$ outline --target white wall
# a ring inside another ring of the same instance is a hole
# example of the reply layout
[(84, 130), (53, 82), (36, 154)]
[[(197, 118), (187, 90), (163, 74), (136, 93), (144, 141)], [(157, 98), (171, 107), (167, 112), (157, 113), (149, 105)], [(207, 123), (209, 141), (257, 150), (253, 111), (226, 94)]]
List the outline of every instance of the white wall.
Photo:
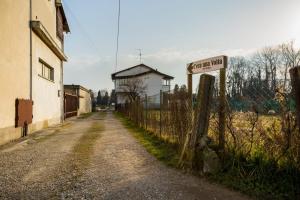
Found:
[[(162, 76), (155, 73), (150, 73), (139, 77), (143, 82), (145, 87), (146, 85), (145, 94), (150, 98), (153, 103), (159, 103), (160, 99), (160, 90), (166, 91), (166, 87), (163, 87), (163, 78)], [(122, 104), (126, 102), (126, 98), (123, 96), (125, 95), (117, 94), (117, 102), (118, 104)], [(122, 91), (121, 87), (118, 85), (118, 81), (117, 79), (116, 89), (117, 93), (118, 91)]]
[[(62, 90), (61, 85), (62, 81), (61, 66), (61, 61), (34, 33), (33, 38), (33, 99), (34, 103), (33, 110), (33, 123), (41, 123), (35, 128), (38, 129), (45, 127), (43, 126), (59, 123), (61, 118), (63, 114), (61, 108), (61, 98), (63, 98), (62, 91), (59, 97), (57, 92)], [(38, 75), (38, 70), (40, 66), (39, 58), (40, 58), (44, 61), (54, 69), (54, 81), (49, 81)]]

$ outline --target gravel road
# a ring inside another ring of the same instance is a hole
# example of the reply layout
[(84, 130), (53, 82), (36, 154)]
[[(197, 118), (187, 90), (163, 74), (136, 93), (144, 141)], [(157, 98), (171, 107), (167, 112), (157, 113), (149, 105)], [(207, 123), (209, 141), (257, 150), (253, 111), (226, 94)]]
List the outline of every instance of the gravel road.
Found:
[(207, 199), (249, 199), (243, 195), (229, 190), (221, 186), (209, 183), (204, 180), (167, 167), (152, 156), (140, 145), (111, 113), (104, 114), (94, 114), (88, 118), (68, 120), (64, 125), (50, 128), (13, 143), (0, 147), (0, 199), (131, 199), (182, 199), (186, 200)]

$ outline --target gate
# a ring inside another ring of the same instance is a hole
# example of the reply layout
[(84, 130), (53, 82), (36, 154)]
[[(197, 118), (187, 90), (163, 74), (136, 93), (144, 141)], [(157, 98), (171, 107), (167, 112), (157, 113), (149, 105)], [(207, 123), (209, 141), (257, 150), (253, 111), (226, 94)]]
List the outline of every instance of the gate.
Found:
[(78, 112), (79, 104), (79, 100), (77, 95), (74, 95), (65, 93), (64, 96), (64, 117), (65, 119), (68, 118), (75, 116), (77, 116)]

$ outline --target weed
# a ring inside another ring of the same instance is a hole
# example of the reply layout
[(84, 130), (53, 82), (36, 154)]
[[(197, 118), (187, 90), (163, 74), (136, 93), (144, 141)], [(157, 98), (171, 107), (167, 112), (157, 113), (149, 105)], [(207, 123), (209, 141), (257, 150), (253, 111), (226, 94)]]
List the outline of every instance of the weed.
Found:
[(169, 143), (168, 141), (163, 141), (158, 137), (149, 131), (147, 131), (143, 128), (138, 128), (133, 122), (126, 118), (121, 114), (119, 113), (115, 113), (115, 115), (123, 124), (138, 141), (145, 147), (147, 151), (159, 160), (166, 164), (167, 166), (176, 167), (178, 163), (179, 159), (179, 154), (177, 145)]

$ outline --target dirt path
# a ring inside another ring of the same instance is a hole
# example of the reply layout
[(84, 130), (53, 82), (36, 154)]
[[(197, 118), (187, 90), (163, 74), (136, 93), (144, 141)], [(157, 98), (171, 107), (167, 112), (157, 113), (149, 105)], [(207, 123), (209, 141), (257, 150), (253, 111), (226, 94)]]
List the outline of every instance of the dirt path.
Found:
[(242, 195), (219, 186), (210, 184), (203, 180), (167, 167), (151, 156), (130, 134), (112, 114), (108, 113), (105, 117), (95, 114), (89, 118), (72, 120), (62, 127), (55, 127), (29, 137), (24, 141), (5, 146), (0, 149), (0, 199), (248, 199)]

